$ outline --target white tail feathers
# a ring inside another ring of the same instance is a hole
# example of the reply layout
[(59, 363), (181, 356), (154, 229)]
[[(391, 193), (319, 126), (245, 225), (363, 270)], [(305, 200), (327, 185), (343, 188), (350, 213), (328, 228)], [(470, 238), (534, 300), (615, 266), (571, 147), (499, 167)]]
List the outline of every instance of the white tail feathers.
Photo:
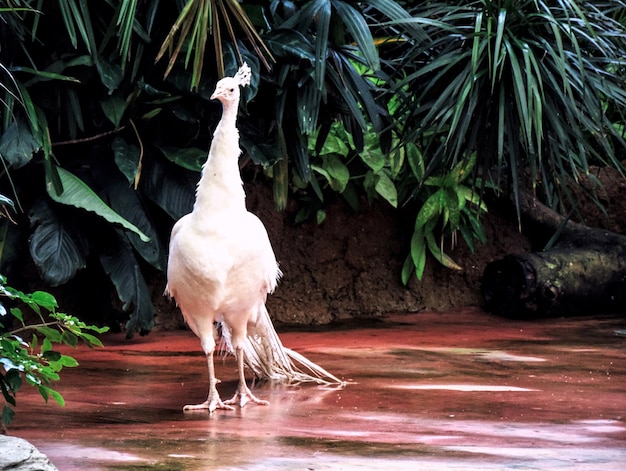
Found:
[(251, 75), (251, 70), (247, 63), (244, 62), (234, 77), (234, 78), (240, 86), (246, 86), (250, 85)]
[[(290, 383), (307, 382), (314, 382), (320, 384), (341, 384), (345, 383), (321, 367), (300, 354), (283, 346), (281, 341), (274, 328), (266, 308), (262, 304), (255, 328), (249, 330), (247, 339), (243, 348), (244, 362), (257, 378)], [(223, 325), (222, 332), (223, 339), (231, 350), (230, 341), (230, 334), (227, 327)]]

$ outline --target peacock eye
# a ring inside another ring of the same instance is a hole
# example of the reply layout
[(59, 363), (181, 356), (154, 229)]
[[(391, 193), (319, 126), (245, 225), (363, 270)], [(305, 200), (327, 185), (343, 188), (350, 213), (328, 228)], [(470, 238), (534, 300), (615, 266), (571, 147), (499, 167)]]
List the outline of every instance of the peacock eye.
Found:
[(232, 94), (234, 92), (234, 88), (230, 88), (229, 90)]

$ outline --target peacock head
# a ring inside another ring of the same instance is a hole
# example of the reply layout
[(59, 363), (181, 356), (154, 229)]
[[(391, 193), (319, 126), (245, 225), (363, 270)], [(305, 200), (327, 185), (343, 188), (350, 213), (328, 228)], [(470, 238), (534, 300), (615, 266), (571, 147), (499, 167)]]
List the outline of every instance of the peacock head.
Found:
[(246, 86), (250, 84), (251, 74), (250, 67), (244, 62), (234, 77), (225, 77), (217, 82), (215, 91), (213, 93), (210, 98), (219, 100), (223, 104), (231, 103), (239, 100), (240, 94), (239, 86)]

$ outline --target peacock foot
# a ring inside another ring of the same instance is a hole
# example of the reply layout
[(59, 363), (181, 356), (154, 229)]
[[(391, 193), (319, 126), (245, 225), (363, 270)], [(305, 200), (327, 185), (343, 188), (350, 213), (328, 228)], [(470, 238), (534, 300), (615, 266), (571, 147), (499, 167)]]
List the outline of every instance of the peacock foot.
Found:
[(200, 404), (190, 405), (186, 405), (182, 408), (184, 412), (189, 412), (207, 410), (211, 413), (217, 409), (234, 410), (236, 409), (228, 404), (229, 401), (223, 402), (218, 396), (211, 398), (207, 398), (207, 400)]
[(239, 386), (234, 396), (229, 400), (223, 402), (227, 405), (234, 404), (238, 404), (242, 409), (248, 402), (252, 402), (259, 405), (267, 405), (271, 404), (268, 401), (260, 399), (253, 395), (249, 388), (245, 384)]

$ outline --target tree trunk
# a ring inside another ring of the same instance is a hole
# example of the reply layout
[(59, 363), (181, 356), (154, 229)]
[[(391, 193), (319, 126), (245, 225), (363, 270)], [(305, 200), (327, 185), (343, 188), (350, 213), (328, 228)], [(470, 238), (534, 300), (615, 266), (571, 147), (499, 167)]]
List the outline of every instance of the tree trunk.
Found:
[(513, 254), (488, 264), (485, 269), (481, 287), (486, 309), (496, 314), (511, 317), (525, 317), (562, 316), (603, 312), (626, 311), (626, 237), (606, 230), (595, 229), (573, 222), (564, 223), (564, 218), (526, 195), (520, 206), (524, 215), (530, 217), (534, 223), (553, 232), (563, 229), (553, 248), (540, 252)]

